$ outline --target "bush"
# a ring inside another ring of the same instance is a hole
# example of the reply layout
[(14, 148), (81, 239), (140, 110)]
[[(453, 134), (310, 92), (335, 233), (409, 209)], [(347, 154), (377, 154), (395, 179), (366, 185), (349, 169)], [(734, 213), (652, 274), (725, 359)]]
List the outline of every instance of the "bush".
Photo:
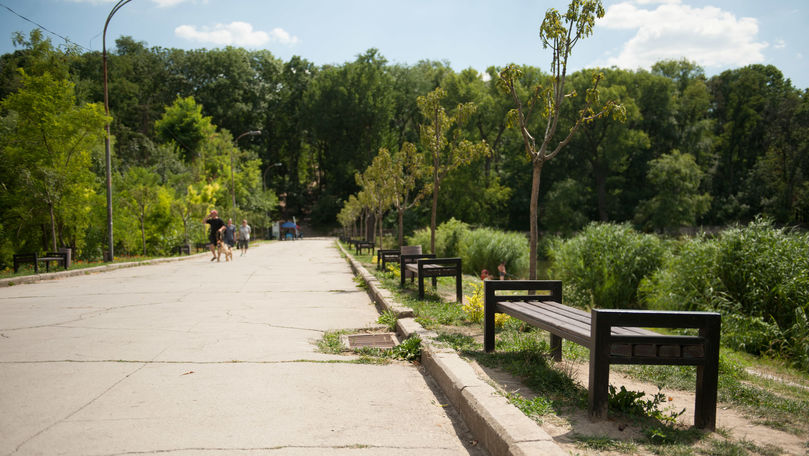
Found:
[(642, 279), (652, 274), (661, 264), (665, 248), (663, 242), (656, 236), (639, 233), (626, 224), (604, 224), (594, 223), (589, 225), (578, 235), (568, 240), (558, 240), (551, 246), (549, 254), (552, 260), (551, 275), (564, 281), (566, 301), (580, 307), (619, 308), (641, 308), (638, 298), (638, 288)]
[(523, 277), (528, 268), (528, 261), (529, 255), (528, 240), (521, 233), (505, 232), (488, 228), (482, 228), (469, 232), (466, 236), (461, 250), (464, 272), (478, 276), (483, 269), (487, 269), (491, 274), (496, 275), (498, 266), (501, 262), (505, 262), (506, 271), (513, 278)]
[(699, 237), (685, 240), (666, 259), (662, 268), (641, 285), (643, 299), (650, 307), (677, 310), (714, 310), (723, 313), (722, 331), (724, 345), (754, 354), (766, 353), (778, 357), (787, 357), (798, 367), (809, 370), (809, 327), (806, 316), (809, 303), (809, 236), (788, 230), (776, 228), (768, 221), (759, 219), (746, 226), (726, 230), (714, 239)]
[[(470, 231), (469, 225), (461, 221), (452, 218), (436, 227), (436, 257), (456, 257), (460, 256), (461, 247), (464, 238)], [(412, 237), (408, 237), (408, 245), (421, 245), (424, 253), (430, 252), (430, 244), (431, 234), (429, 228), (425, 228), (415, 232)]]
[(646, 307), (651, 309), (687, 311), (716, 310), (716, 291), (720, 289), (720, 283), (714, 272), (716, 268), (717, 249), (718, 245), (702, 236), (682, 240), (664, 254), (663, 265), (652, 276), (642, 280), (639, 289), (639, 294)]

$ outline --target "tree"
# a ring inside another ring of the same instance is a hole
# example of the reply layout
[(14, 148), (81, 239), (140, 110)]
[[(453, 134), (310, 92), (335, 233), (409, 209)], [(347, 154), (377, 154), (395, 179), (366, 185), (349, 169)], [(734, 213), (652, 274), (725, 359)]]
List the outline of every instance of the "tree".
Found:
[(362, 193), (367, 197), (369, 209), (374, 216), (374, 232), (376, 237), (376, 230), (378, 227), (379, 233), (379, 248), (382, 248), (382, 219), (385, 211), (391, 206), (393, 198), (393, 187), (390, 174), (393, 167), (391, 156), (387, 149), (382, 148), (369, 166), (362, 174), (358, 173), (354, 175), (357, 183), (362, 189)]
[[(432, 182), (430, 188), (432, 192), (431, 231), (431, 252), (435, 254), (435, 237), (438, 196), (442, 179), (451, 171), (472, 161), (476, 158), (486, 156), (489, 150), (485, 141), (475, 143), (461, 138), (461, 129), (456, 127), (466, 122), (476, 106), (472, 103), (459, 104), (452, 116), (447, 115), (446, 111), (441, 104), (442, 99), (446, 96), (446, 92), (440, 87), (425, 96), (419, 97), (418, 102), (422, 115), (427, 123), (420, 126), (421, 142), (427, 151), (429, 159), (427, 166), (428, 174), (432, 174)], [(451, 139), (446, 137), (452, 133)]]
[(193, 96), (183, 98), (178, 96), (171, 106), (165, 108), (163, 116), (155, 122), (155, 128), (157, 135), (163, 142), (174, 144), (175, 149), (188, 164), (197, 158), (202, 143), (213, 134), (216, 128), (212, 123), (210, 117), (202, 116), (202, 105), (196, 103)]
[(9, 199), (23, 223), (31, 228), (44, 225), (50, 225), (50, 246), (56, 250), (65, 229), (80, 229), (72, 225), (77, 214), (63, 212), (66, 207), (78, 208), (90, 204), (95, 183), (91, 168), (92, 150), (100, 143), (104, 133), (103, 128), (107, 118), (99, 104), (75, 105), (74, 84), (68, 81), (56, 79), (47, 72), (39, 76), (30, 76), (20, 69), (21, 88), (1, 102), (2, 109), (7, 113), (2, 143), (4, 175)]
[(669, 229), (675, 229), (685, 226), (693, 226), (698, 218), (702, 216), (709, 208), (711, 198), (709, 194), (699, 192), (703, 174), (692, 155), (674, 150), (669, 154), (665, 154), (651, 162), (647, 178), (650, 185), (655, 191), (656, 195), (640, 204), (636, 221), (647, 229), (662, 231)]
[[(570, 141), (575, 133), (582, 125), (612, 113), (619, 120), (623, 114), (623, 108), (611, 100), (600, 107), (598, 85), (604, 75), (598, 74), (593, 75), (591, 88), (587, 90), (585, 103), (568, 133), (557, 140), (557, 129), (562, 106), (565, 99), (577, 95), (565, 91), (568, 59), (575, 45), (582, 39), (592, 34), (595, 19), (603, 17), (604, 10), (600, 0), (572, 0), (566, 13), (562, 15), (555, 9), (548, 10), (540, 28), (540, 37), (544, 48), (552, 49), (551, 78), (548, 88), (538, 85), (526, 104), (519, 98), (517, 86), (522, 72), (516, 65), (510, 65), (501, 71), (499, 80), (503, 89), (512, 97), (517, 107), (509, 113), (511, 125), (518, 128), (523, 139), (524, 149), (532, 162), (532, 180), (530, 206), (530, 246), (529, 279), (537, 279), (538, 203), (541, 173), (544, 164), (555, 157)], [(529, 118), (536, 108), (546, 120), (544, 131), (539, 143), (529, 131)], [(557, 141), (555, 146), (551, 146), (552, 141)]]
[(138, 221), (141, 237), (142, 255), (147, 255), (146, 226), (147, 218), (153, 214), (161, 199), (161, 193), (165, 193), (166, 189), (159, 185), (160, 176), (151, 170), (140, 166), (136, 166), (128, 169), (120, 180), (119, 201), (127, 210), (130, 214), (134, 214)]
[(419, 154), (415, 145), (409, 142), (404, 142), (397, 153), (392, 154), (392, 168), (391, 166), (393, 205), (397, 209), (398, 231), (398, 245), (401, 249), (404, 244), (404, 212), (417, 205), (424, 196), (423, 192), (415, 192), (418, 181), (422, 178), (424, 173), (423, 156)]

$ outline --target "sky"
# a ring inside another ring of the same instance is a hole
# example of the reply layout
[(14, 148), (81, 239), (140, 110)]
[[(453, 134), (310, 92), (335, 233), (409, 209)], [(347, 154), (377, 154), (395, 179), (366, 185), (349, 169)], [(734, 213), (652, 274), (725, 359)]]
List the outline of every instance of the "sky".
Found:
[[(471, 67), (483, 73), (489, 66), (503, 66), (510, 63), (530, 65), (549, 71), (551, 54), (543, 48), (537, 32), (547, 9), (566, 10), (568, 0), (154, 0), (131, 0), (116, 12), (107, 30), (107, 46), (112, 49), (116, 38), (125, 34), (152, 47), (192, 49), (232, 46), (267, 50), (284, 61), (296, 54), (318, 65), (347, 63), (371, 48), (377, 48), (390, 63), (413, 64), (425, 59), (448, 62), (456, 72)], [(809, 39), (804, 29), (809, 25), (809, 0), (602, 0), (607, 14), (597, 22), (593, 35), (577, 44), (569, 63), (570, 70), (615, 66), (627, 69), (648, 69), (658, 60), (686, 58), (700, 65), (708, 76), (752, 64), (773, 64), (799, 89), (809, 89)], [(104, 22), (118, 0), (0, 0), (0, 54), (14, 51), (11, 34), (41, 27), (56, 46), (66, 39), (89, 50), (101, 51)]]

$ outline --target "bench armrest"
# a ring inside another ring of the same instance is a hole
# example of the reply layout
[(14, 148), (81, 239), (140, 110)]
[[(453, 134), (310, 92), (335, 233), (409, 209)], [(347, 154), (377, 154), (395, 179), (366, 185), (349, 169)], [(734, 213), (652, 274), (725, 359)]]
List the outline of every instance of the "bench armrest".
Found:
[[(557, 280), (484, 280), (485, 305), (493, 305), (497, 302), (508, 301), (515, 301), (536, 300), (537, 296), (542, 296), (547, 300), (562, 303), (562, 282)], [(512, 291), (527, 291), (529, 294), (511, 295), (497, 295), (496, 292), (501, 290)], [(531, 293), (537, 291), (544, 292), (539, 294), (530, 294)]]
[(426, 264), (434, 264), (439, 265), (443, 264), (456, 265), (454, 264), (461, 265), (461, 258), (457, 257), (453, 258), (436, 258), (433, 256), (431, 257), (418, 259), (417, 262), (419, 265)]

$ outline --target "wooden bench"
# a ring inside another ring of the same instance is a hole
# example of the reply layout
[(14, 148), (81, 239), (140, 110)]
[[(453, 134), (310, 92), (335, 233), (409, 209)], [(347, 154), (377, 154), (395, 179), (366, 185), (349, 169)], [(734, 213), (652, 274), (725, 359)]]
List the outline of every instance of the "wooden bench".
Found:
[(372, 256), (374, 251), (375, 246), (374, 242), (362, 240), (358, 241), (353, 241), (354, 246), (356, 254), (361, 254), (363, 249), (367, 249)]
[(377, 269), (386, 270), (387, 263), (399, 263), (399, 259), (401, 252), (399, 249), (379, 249), (377, 252)]
[(43, 257), (35, 253), (25, 254), (13, 254), (13, 268), (15, 273), (18, 272), (20, 264), (33, 264), (35, 273), (39, 273), (39, 263), (44, 262), (46, 268), (46, 272), (49, 272), (50, 264), (53, 260), (57, 265), (61, 264), (67, 271), (67, 253), (55, 252), (47, 252)]
[[(715, 430), (721, 314), (710, 312), (687, 312), (595, 309), (589, 312), (562, 305), (562, 285), (560, 281), (485, 281), (484, 322), (484, 350), (490, 353), (495, 348), (495, 313), (505, 313), (551, 333), (550, 342), (552, 356), (557, 361), (561, 360), (561, 338), (566, 339), (588, 348), (590, 352), (588, 413), (592, 420), (607, 418), (609, 393), (609, 368), (611, 364), (674, 365), (696, 365), (695, 427)], [(643, 328), (698, 328), (698, 336), (663, 335)], [(497, 295), (502, 290), (530, 292), (522, 295)], [(541, 294), (529, 294), (536, 291)]]
[(181, 245), (175, 246), (173, 250), (175, 254), (180, 255), (184, 253), (190, 255), (190, 245), (185, 244), (187, 245)]
[(411, 255), (403, 254), (400, 257), (400, 264), (401, 286), (404, 287), (406, 274), (411, 277), (411, 282), (418, 276), (419, 299), (424, 299), (424, 278), (432, 278), (433, 288), (437, 288), (437, 278), (442, 276), (455, 277), (456, 287), (456, 301), (462, 303), (462, 263), (461, 258), (437, 258), (432, 254), (415, 254)]

